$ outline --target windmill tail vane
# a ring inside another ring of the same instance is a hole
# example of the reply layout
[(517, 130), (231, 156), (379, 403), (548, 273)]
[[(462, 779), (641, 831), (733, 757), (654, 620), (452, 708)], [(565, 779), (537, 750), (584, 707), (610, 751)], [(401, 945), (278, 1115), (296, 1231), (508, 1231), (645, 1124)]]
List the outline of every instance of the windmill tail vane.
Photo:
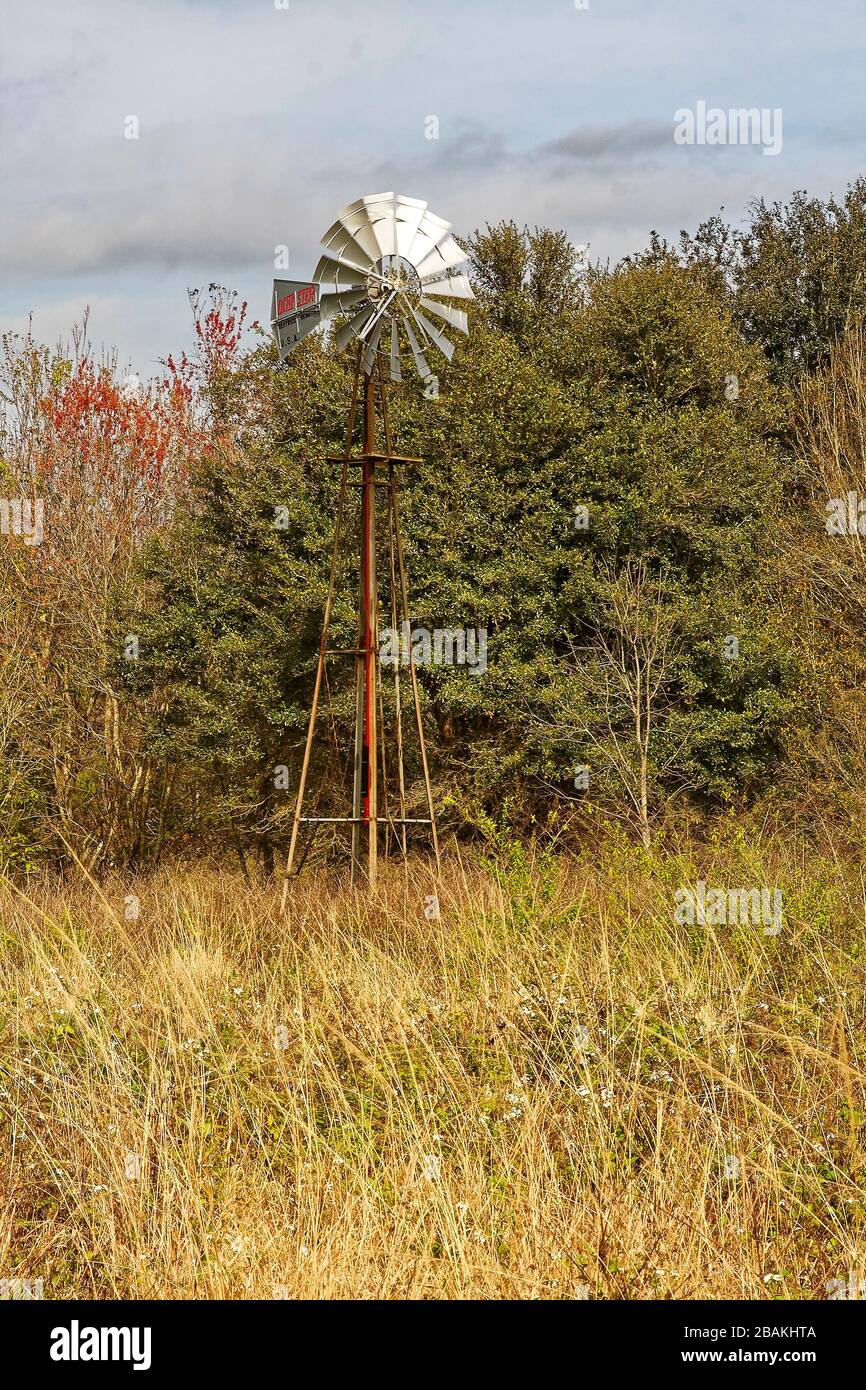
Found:
[[(451, 225), (431, 212), (425, 201), (389, 193), (363, 197), (345, 207), (322, 239), (323, 251), (311, 281), (274, 280), (271, 322), (281, 361), (311, 331), (339, 317), (333, 340), (339, 352), (356, 342), (355, 365), (344, 452), (327, 460), (341, 465), (331, 566), (313, 694), (294, 813), (281, 910), (285, 912), (290, 876), (302, 867), (316, 831), (323, 823), (351, 828), (352, 881), (366, 870), (368, 887), (375, 888), (380, 830), (387, 854), (394, 843), (407, 855), (408, 827), (427, 826), (439, 862), (437, 829), (411, 639), (408, 645), (409, 688), (426, 800), (426, 816), (410, 815), (404, 758), (403, 701), (406, 693), (398, 662), (393, 665), (390, 731), (386, 731), (382, 669), (378, 658), (380, 599), (387, 597), (392, 631), (411, 631), (407, 577), (396, 486), (397, 467), (422, 461), (393, 452), (388, 418), (386, 377), (399, 384), (409, 358), (423, 381), (434, 375), (428, 358), (434, 348), (450, 362), (455, 348), (444, 327), (468, 335), (468, 314), (452, 302), (475, 298), (464, 267), (467, 257), (451, 233)], [(354, 657), (356, 698), (352, 815), (303, 815), (321, 694), (329, 658)], [(355, 648), (335, 649), (328, 645), (340, 556), (348, 541), (349, 468), (360, 468), (358, 520), (358, 628)], [(385, 525), (377, 527), (377, 490), (385, 492)], [(308, 830), (307, 843), (296, 866), (302, 825)], [(384, 530), (387, 564), (376, 564)], [(376, 449), (379, 423), (384, 434), (383, 449)], [(362, 451), (353, 454), (357, 426)]]

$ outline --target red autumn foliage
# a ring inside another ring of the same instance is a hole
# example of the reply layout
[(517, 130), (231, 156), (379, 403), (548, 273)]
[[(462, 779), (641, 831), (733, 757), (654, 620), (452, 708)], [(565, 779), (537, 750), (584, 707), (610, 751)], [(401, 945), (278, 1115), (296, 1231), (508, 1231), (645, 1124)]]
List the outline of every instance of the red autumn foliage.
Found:
[[(89, 357), (77, 363), (73, 374), (38, 402), (46, 424), (36, 462), (36, 480), (41, 489), (52, 492), (72, 481), (71, 475), (90, 487), (93, 501), (105, 502), (107, 493), (140, 493), (140, 510), (146, 510), (146, 494), (157, 495), (165, 488), (183, 481), (188, 449), (197, 442), (189, 408), (190, 394), (178, 380), (167, 380), (143, 391), (135, 383), (119, 386), (110, 368), (96, 366)], [(171, 480), (164, 476), (170, 468)]]

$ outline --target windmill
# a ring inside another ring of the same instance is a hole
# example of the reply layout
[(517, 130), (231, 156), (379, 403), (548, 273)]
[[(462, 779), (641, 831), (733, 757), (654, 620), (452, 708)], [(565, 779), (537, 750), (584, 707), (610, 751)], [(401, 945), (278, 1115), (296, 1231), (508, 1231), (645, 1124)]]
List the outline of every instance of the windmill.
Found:
[[(467, 314), (453, 302), (475, 298), (463, 267), (467, 258), (445, 221), (433, 214), (425, 201), (389, 193), (363, 197), (345, 207), (322, 239), (323, 252), (310, 282), (274, 280), (271, 325), (282, 361), (307, 334), (329, 320), (341, 318), (333, 339), (340, 352), (355, 343), (354, 373), (344, 452), (327, 460), (341, 465), (331, 566), (307, 735), (295, 806), (282, 904), (285, 911), (289, 879), (295, 868), (301, 825), (311, 828), (298, 873), (319, 824), (350, 825), (353, 882), (361, 871), (365, 837), (368, 886), (376, 886), (379, 828), (406, 853), (408, 826), (428, 826), (438, 865), (438, 840), (411, 637), (408, 585), (398, 507), (396, 468), (421, 461), (393, 452), (388, 416), (386, 376), (398, 384), (409, 359), (424, 381), (434, 376), (427, 357), (434, 348), (450, 361), (455, 349), (444, 328), (468, 334)], [(356, 688), (352, 811), (350, 816), (304, 815), (304, 802), (327, 658), (353, 656)], [(354, 648), (331, 649), (329, 639), (341, 548), (346, 543), (349, 469), (359, 468), (358, 558), (359, 566), (357, 643)], [(394, 761), (390, 799), (379, 654), (379, 571), (376, 560), (384, 530), (392, 632), (404, 633), (400, 657), (394, 661)], [(407, 815), (400, 665), (406, 663), (408, 671), (428, 815)], [(377, 526), (377, 489), (385, 489), (387, 506), (383, 526)], [(381, 423), (384, 449), (377, 449), (377, 425)], [(361, 451), (353, 454), (357, 425)]]

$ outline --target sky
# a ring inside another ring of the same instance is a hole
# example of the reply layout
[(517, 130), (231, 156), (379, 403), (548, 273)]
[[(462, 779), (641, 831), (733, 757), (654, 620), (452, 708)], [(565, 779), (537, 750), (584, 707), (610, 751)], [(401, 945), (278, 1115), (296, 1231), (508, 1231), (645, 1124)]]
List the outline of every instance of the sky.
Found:
[[(645, 245), (651, 228), (671, 237), (722, 208), (740, 222), (753, 198), (786, 199), (796, 188), (824, 198), (866, 171), (866, 0), (752, 0), (351, 0), (0, 0), (0, 332), (27, 330), (53, 345), (89, 308), (92, 343), (117, 348), (122, 363), (146, 377), (158, 371), (159, 360), (191, 342), (187, 288), (217, 282), (239, 290), (254, 318), (268, 318), (276, 247), (288, 246), (291, 278), (310, 277), (321, 237), (344, 205), (365, 194), (392, 191), (423, 199), (461, 235), (502, 219), (561, 228), (593, 258), (612, 261)], [(750, 144), (680, 144), (674, 138), (677, 111), (719, 107), (781, 110), (782, 149), (776, 155)]]

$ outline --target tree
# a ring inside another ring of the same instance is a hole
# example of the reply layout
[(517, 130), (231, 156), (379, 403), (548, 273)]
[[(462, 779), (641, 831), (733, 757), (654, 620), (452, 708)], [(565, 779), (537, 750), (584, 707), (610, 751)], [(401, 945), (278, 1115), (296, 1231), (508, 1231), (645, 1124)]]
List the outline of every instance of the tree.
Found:
[(866, 814), (866, 739), (863, 734), (866, 717), (866, 533), (866, 439), (866, 331), (855, 326), (832, 347), (827, 363), (802, 382), (794, 421), (797, 444), (796, 508), (792, 508), (782, 538), (786, 578), (786, 603), (791, 644), (799, 649), (804, 704), (810, 716), (790, 736), (788, 778), (797, 790), (799, 811), (807, 821), (834, 818), (860, 846)]
[(577, 308), (582, 300), (578, 253), (564, 232), (537, 227), (531, 232), (527, 226), (521, 231), (513, 221), (503, 221), (482, 231), (476, 230), (468, 243), (473, 283), (480, 307), (490, 325), (510, 335), (526, 350), (531, 351), (553, 322)]
[(570, 640), (559, 702), (554, 711), (557, 737), (567, 740), (578, 758), (587, 756), (574, 780), (578, 790), (590, 788), (593, 802), (617, 809), (623, 797), (646, 848), (651, 844), (651, 809), (662, 788), (670, 795), (673, 778), (678, 779), (680, 789), (687, 785), (685, 753), (694, 727), (678, 711), (687, 679), (682, 669), (682, 648), (677, 635), (678, 615), (661, 576), (651, 576), (644, 561), (627, 558), (618, 573), (608, 566), (600, 585), (601, 615), (580, 647)]
[[(843, 198), (822, 200), (797, 190), (788, 202), (755, 200), (744, 228), (733, 228), (718, 214), (701, 224), (694, 236), (682, 231), (677, 250), (680, 261), (729, 294), (736, 321), (746, 339), (763, 347), (775, 379), (793, 386), (802, 372), (811, 372), (826, 364), (833, 344), (862, 320), (866, 309), (866, 178), (860, 177), (849, 186)], [(654, 235), (650, 255), (671, 255), (671, 248)]]
[(3, 750), (7, 783), (26, 780), (31, 808), (38, 803), (43, 846), (58, 838), (92, 866), (138, 852), (146, 837), (148, 819), (165, 794), (165, 771), (142, 755), (138, 741), (141, 711), (122, 705), (117, 668), (134, 652), (134, 634), (119, 628), (115, 617), (131, 592), (136, 553), (147, 535), (166, 523), (183, 490), (187, 455), (196, 433), (181, 385), (168, 379), (144, 386), (131, 375), (120, 381), (115, 358), (98, 364), (88, 344), (85, 323), (67, 356), (8, 334), (3, 341), (2, 383), (8, 406), (2, 433), (2, 463), (12, 498), (40, 509), (42, 535), (34, 545), (9, 535), (0, 551), (0, 622), (5, 636), (6, 684), (16, 691), (16, 715), (7, 724)]

